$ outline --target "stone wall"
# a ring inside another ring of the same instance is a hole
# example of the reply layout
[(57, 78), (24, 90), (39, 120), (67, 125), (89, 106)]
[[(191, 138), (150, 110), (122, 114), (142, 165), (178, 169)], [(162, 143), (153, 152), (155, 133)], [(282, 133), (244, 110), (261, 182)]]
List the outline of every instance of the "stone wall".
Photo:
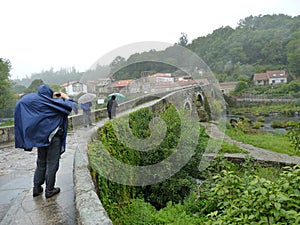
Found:
[(5, 143), (10, 143), (14, 141), (14, 126), (7, 126), (3, 127), (0, 127), (0, 143), (7, 144)]
[[(135, 108), (137, 106), (149, 101), (153, 100), (158, 99), (171, 93), (175, 94), (179, 92), (183, 92), (187, 94), (183, 95), (187, 98), (191, 95), (190, 90), (196, 87), (187, 87), (179, 90), (177, 92), (173, 90), (174, 91), (168, 91), (157, 93), (148, 94), (138, 98), (119, 104), (117, 111), (119, 113)], [(14, 141), (14, 126), (8, 126), (4, 127), (0, 127), (0, 144), (3, 143), (3, 144), (10, 143)], [(79, 115), (75, 115), (69, 116), (69, 125), (70, 129), (75, 129), (83, 125), (83, 115), (81, 114), (77, 114)], [(94, 121), (99, 121), (105, 118), (107, 118), (107, 111), (105, 107), (104, 109), (96, 110), (92, 112), (92, 117), (96, 120)], [(178, 104), (184, 104), (184, 100), (180, 100), (179, 99)], [(199, 89), (198, 85), (195, 90)]]

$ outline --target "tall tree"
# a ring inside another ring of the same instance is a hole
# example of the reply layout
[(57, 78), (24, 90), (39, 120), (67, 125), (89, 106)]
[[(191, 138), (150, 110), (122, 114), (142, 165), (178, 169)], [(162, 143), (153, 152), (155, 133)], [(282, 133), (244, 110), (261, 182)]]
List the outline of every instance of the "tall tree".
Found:
[(37, 79), (33, 81), (32, 82), (28, 88), (26, 89), (25, 93), (33, 93), (37, 92), (40, 85), (44, 84), (44, 81), (40, 79)]
[(181, 35), (181, 37), (179, 39), (179, 43), (178, 44), (184, 47), (186, 47), (188, 43), (187, 34), (182, 32)]
[(9, 79), (10, 77), (10, 73), (11, 65), (9, 60), (2, 58), (0, 58), (0, 109), (1, 107), (0, 117), (12, 117), (13, 115), (13, 107), (15, 100), (14, 102), (14, 97), (11, 91), (11, 84)]
[(293, 33), (289, 42), (287, 45), (287, 55), (289, 68), (292, 73), (297, 76), (300, 77), (300, 31)]

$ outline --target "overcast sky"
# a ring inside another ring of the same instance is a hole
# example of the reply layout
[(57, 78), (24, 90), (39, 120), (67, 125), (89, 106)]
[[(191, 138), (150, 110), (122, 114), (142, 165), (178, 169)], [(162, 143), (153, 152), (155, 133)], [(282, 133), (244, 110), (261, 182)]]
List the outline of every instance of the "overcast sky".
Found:
[(137, 42), (150, 41), (155, 41), (173, 44), (177, 42), (182, 32), (186, 33), (189, 41), (201, 36), (205, 36), (214, 30), (227, 25), (235, 28), (239, 20), (251, 15), (255, 16), (280, 13), (292, 16), (300, 15), (300, 0), (210, 0), (206, 1), (196, 0), (109, 0), (28, 0), (1, 0), (1, 10), (0, 17), (1, 23), (0, 46), (0, 58), (10, 59), (12, 65), (11, 78), (20, 78), (52, 68), (56, 69), (74, 67), (81, 72), (90, 68), (99, 58), (117, 48)]

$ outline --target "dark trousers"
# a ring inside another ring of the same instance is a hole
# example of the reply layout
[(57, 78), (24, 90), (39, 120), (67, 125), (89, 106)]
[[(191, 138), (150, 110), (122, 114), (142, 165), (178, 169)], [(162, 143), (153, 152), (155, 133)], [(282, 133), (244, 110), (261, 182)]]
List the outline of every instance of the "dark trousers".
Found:
[(37, 165), (34, 175), (34, 187), (38, 187), (44, 184), (44, 181), (46, 184), (46, 191), (49, 191), (53, 189), (55, 184), (56, 178), (56, 174), (58, 170), (59, 166), (60, 157), (61, 139), (59, 136), (54, 136), (49, 146), (45, 147), (42, 147), (38, 148), (38, 154), (36, 163)]
[(108, 116), (111, 121), (112, 117), (111, 111), (108, 111)]
[(83, 117), (85, 126), (90, 125), (92, 124), (91, 115), (91, 111), (89, 110), (83, 110)]

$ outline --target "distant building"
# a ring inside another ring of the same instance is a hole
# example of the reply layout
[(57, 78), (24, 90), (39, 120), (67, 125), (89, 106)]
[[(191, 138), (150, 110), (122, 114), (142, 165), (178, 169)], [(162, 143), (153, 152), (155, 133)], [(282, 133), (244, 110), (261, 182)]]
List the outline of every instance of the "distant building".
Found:
[(231, 90), (232, 92), (235, 88), (238, 82), (221, 82), (223, 83), (219, 83), (220, 88), (223, 93), (225, 94), (229, 94)]
[(97, 89), (97, 85), (98, 81), (96, 80), (88, 80), (87, 82), (86, 80), (87, 90), (89, 93), (96, 93)]
[(273, 71), (266, 71), (266, 73), (255, 73), (253, 79), (254, 83), (257, 85), (270, 85), (279, 84), (283, 84), (287, 83), (287, 80), (288, 76), (284, 70), (277, 70)]
[(100, 93), (105, 93), (106, 91), (106, 86), (110, 84), (111, 84), (112, 80), (111, 82), (111, 78), (107, 77), (109, 78), (101, 78), (96, 81), (98, 81), (97, 84), (97, 92)]
[(109, 84), (111, 83), (111, 78), (99, 78), (95, 80), (90, 80), (86, 81), (87, 88), (88, 92), (93, 93), (97, 93), (101, 94), (101, 93), (105, 92), (105, 88), (104, 87)]
[(109, 93), (114, 92), (120, 92), (127, 93), (128, 91), (128, 85), (134, 80), (119, 80), (117, 81), (116, 81), (105, 86), (105, 92)]
[(154, 93), (164, 91), (168, 91), (177, 89), (184, 86), (194, 85), (197, 84), (202, 85), (208, 83), (207, 79), (194, 80), (192, 77), (188, 76), (174, 77), (169, 73), (157, 73), (147, 77), (143, 77), (139, 79), (137, 79), (131, 82), (128, 86), (127, 90), (131, 93)]
[(71, 96), (75, 96), (81, 93), (87, 93), (87, 85), (84, 84), (78, 81), (72, 81), (65, 83), (61, 85), (60, 86), (65, 88), (66, 92), (67, 95)]
[(174, 77), (172, 77), (171, 73), (157, 73), (152, 75), (151, 75), (147, 77), (150, 83), (151, 82), (155, 83), (166, 82), (174, 82)]

